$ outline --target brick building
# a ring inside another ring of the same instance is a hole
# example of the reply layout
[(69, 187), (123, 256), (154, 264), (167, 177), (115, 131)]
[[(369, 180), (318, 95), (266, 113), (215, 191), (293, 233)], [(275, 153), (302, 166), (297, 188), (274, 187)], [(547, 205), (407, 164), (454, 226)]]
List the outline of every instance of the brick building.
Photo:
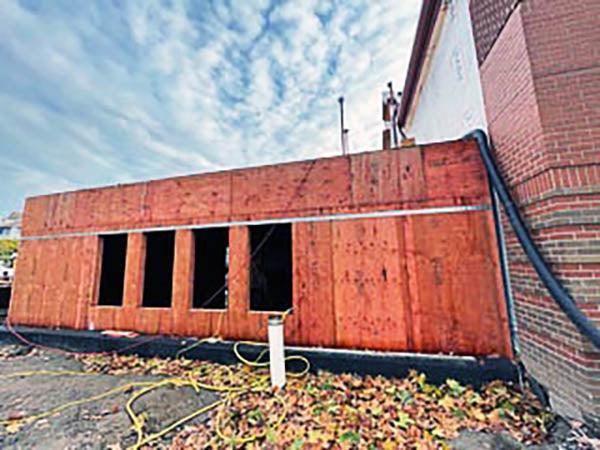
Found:
[[(600, 2), (593, 0), (570, 2), (566, 0), (452, 0), (424, 2), (403, 99), (400, 123), (419, 142), (427, 142), (430, 137), (410, 120), (426, 113), (439, 131), (435, 139), (448, 139), (471, 130), (461, 114), (450, 115), (431, 106), (427, 99), (428, 93), (435, 92), (439, 103), (458, 101), (457, 111), (477, 110), (482, 101), (485, 112), (482, 122), (493, 143), (496, 159), (535, 241), (554, 272), (589, 318), (600, 324), (600, 46)], [(552, 404), (560, 412), (596, 423), (600, 417), (600, 353), (577, 330), (548, 294), (522, 250), (507, 221), (502, 218), (509, 272), (510, 294), (514, 303), (520, 357), (528, 371), (548, 390)], [(443, 36), (452, 36), (451, 27), (469, 28), (473, 32), (461, 57), (477, 58), (457, 65), (461, 56), (445, 49), (456, 44), (450, 39), (443, 42)], [(481, 87), (467, 87), (473, 95), (463, 95), (453, 87), (453, 78), (465, 70), (477, 70)], [(460, 15), (469, 25), (450, 19), (452, 10), (464, 11), (468, 8), (469, 14)], [(436, 66), (446, 68), (447, 77), (434, 76)]]

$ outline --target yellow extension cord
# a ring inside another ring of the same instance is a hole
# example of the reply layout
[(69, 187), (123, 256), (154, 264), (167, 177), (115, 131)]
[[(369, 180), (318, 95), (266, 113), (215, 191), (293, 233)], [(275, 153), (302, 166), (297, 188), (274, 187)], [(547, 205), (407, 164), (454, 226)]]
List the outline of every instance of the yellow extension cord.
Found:
[[(62, 412), (69, 408), (96, 401), (135, 388), (141, 388), (133, 393), (126, 402), (125, 409), (132, 423), (132, 427), (137, 435), (136, 443), (128, 450), (138, 450), (143, 446), (160, 438), (193, 419), (219, 406), (223, 406), (217, 413), (215, 424), (216, 433), (224, 442), (235, 445), (241, 445), (265, 437), (266, 431), (259, 433), (241, 437), (225, 435), (220, 426), (222, 416), (226, 410), (226, 406), (237, 397), (248, 393), (269, 391), (270, 387), (269, 375), (256, 374), (249, 386), (222, 385), (211, 385), (199, 382), (196, 377), (199, 369), (195, 369), (182, 376), (168, 378), (154, 382), (134, 382), (113, 388), (100, 394), (70, 402), (37, 414), (21, 418), (0, 420), (0, 425), (26, 425)], [(205, 406), (178, 420), (159, 431), (151, 434), (145, 434), (144, 429), (146, 414), (136, 414), (133, 408), (134, 402), (150, 391), (170, 385), (176, 387), (189, 386), (197, 392), (201, 389), (225, 394), (225, 397)], [(235, 356), (244, 364), (253, 368), (268, 368), (269, 362), (261, 360), (268, 351), (268, 348), (261, 351), (255, 360), (249, 360), (242, 355), (239, 350), (239, 345), (264, 346), (264, 343), (246, 341), (235, 343), (233, 349)], [(89, 376), (97, 374), (87, 372), (67, 371), (53, 371), (41, 370), (0, 375), (0, 379), (6, 379), (31, 376)], [(302, 371), (287, 374), (291, 377), (302, 377), (310, 370), (310, 363), (306, 358), (298, 355), (285, 357), (285, 361), (300, 361), (306, 365)], [(275, 429), (283, 423), (287, 413), (285, 402), (282, 397), (275, 393), (273, 398), (282, 405), (282, 412), (278, 417), (271, 429)], [(222, 367), (228, 374), (230, 382), (234, 381), (235, 374), (229, 366)], [(193, 347), (205, 342), (213, 342), (214, 338), (199, 340)]]

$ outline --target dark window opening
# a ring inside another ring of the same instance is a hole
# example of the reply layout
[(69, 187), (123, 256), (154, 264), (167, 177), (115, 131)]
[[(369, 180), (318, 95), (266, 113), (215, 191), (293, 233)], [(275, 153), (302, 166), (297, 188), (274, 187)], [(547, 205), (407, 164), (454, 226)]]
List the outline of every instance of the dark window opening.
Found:
[(262, 225), (249, 227), (252, 259), (251, 263), (250, 298), (250, 309), (256, 311), (285, 311), (292, 307), (292, 247), (291, 224), (279, 224), (277, 225)]
[(146, 251), (144, 277), (144, 285), (142, 306), (147, 307), (171, 307), (175, 235), (175, 231), (160, 231), (156, 232), (145, 233), (146, 243)]
[(212, 309), (223, 309), (227, 308), (228, 287), (229, 247), (228, 228), (209, 228), (209, 229), (194, 230), (195, 248), (194, 277), (193, 288), (193, 308)]
[(102, 256), (101, 265), (98, 305), (105, 306), (121, 306), (123, 302), (123, 298), (127, 243), (127, 234), (120, 234), (116, 235), (101, 236), (101, 252)]

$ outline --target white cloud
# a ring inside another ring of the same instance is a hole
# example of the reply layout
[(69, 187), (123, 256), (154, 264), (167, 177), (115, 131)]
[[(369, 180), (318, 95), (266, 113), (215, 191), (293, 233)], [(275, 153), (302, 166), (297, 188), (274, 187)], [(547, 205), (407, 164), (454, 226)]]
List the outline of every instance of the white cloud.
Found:
[[(419, 1), (290, 1), (271, 4), (266, 0), (235, 2), (207, 2), (142, 0), (120, 3), (84, 2), (74, 11), (71, 2), (56, 0), (31, 11), (14, 0), (4, 2), (0, 22), (0, 134), (0, 168), (9, 172), (5, 178), (10, 194), (0, 205), (0, 214), (21, 207), (22, 196), (74, 188), (329, 155), (339, 152), (338, 95), (346, 96), (352, 150), (378, 149), (380, 138), (380, 95), (388, 80), (394, 80), (399, 89), (403, 80), (418, 11)], [(25, 180), (28, 169), (32, 175)]]

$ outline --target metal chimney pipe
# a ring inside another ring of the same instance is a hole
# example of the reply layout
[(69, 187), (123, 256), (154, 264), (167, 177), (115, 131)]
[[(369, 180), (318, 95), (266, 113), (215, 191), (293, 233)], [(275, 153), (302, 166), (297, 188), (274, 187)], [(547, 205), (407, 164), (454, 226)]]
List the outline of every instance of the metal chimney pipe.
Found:
[(345, 128), (344, 119), (344, 96), (339, 96), (338, 100), (340, 107), (340, 131), (341, 145), (342, 155), (345, 155), (349, 153), (348, 136), (349, 130)]
[(384, 126), (382, 133), (382, 148), (385, 150), (391, 148), (391, 120), (389, 104), (389, 91), (382, 91), (382, 118)]
[[(393, 141), (393, 145), (395, 148), (398, 147), (398, 135), (396, 127), (397, 114), (398, 110), (398, 103), (393, 90), (393, 86), (391, 80), (388, 84), (389, 93), (388, 102), (388, 113), (390, 117), (390, 124), (392, 131)], [(390, 114), (390, 108), (392, 112)]]

